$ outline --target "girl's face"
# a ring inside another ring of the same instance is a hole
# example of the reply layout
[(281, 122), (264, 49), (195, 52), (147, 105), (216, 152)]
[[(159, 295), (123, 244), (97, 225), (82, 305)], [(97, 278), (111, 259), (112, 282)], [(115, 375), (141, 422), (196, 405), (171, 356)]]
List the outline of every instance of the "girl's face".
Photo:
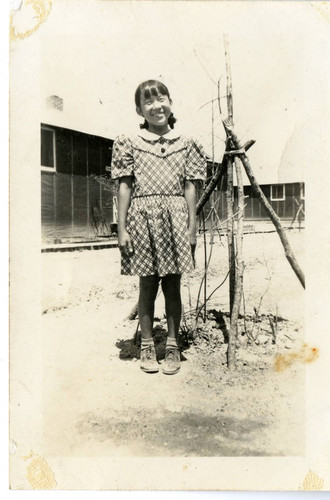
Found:
[(159, 93), (156, 95), (152, 95), (149, 97), (145, 97), (141, 92), (140, 105), (136, 109), (137, 113), (141, 116), (143, 116), (148, 123), (150, 132), (159, 133), (164, 133), (169, 130), (168, 119), (171, 113), (171, 103), (167, 95), (164, 95)]

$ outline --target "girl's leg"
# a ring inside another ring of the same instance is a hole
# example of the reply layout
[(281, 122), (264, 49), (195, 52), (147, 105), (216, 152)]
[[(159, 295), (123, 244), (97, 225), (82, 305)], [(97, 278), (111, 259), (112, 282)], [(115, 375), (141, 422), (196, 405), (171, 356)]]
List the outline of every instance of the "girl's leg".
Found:
[(165, 352), (165, 359), (162, 368), (164, 373), (169, 375), (177, 373), (180, 369), (180, 353), (178, 348), (176, 339), (178, 334), (181, 317), (181, 296), (180, 289), (181, 275), (171, 274), (173, 275), (168, 275), (162, 278), (162, 288), (165, 298), (165, 305), (168, 328), (168, 337)]
[(165, 298), (165, 306), (168, 328), (168, 337), (172, 339), (176, 339), (179, 329), (181, 318), (181, 295), (180, 291), (181, 281), (181, 275), (175, 274), (170, 274), (162, 277), (162, 288)]
[(156, 275), (152, 275), (150, 276), (146, 276), (140, 277), (140, 287), (138, 307), (138, 311), (140, 326), (141, 327), (142, 339), (152, 339), (152, 332), (154, 316), (154, 305), (158, 289), (159, 281), (159, 277)]
[(159, 276), (147, 276), (145, 277), (140, 277), (140, 290), (138, 307), (139, 319), (142, 334), (141, 347), (140, 368), (147, 373), (154, 373), (159, 371), (154, 343), (152, 336), (152, 332), (154, 316), (154, 305), (158, 289), (159, 280)]

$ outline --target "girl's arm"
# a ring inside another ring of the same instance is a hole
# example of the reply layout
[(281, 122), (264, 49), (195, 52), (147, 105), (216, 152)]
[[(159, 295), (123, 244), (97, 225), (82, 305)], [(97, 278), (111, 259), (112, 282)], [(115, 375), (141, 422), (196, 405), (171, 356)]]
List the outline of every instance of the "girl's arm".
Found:
[(194, 182), (190, 180), (185, 180), (185, 188), (184, 195), (187, 203), (188, 211), (188, 225), (189, 241), (191, 246), (193, 259), (194, 255), (196, 246), (196, 191)]
[(126, 229), (127, 215), (131, 200), (132, 182), (132, 177), (128, 176), (120, 178), (119, 182), (118, 201), (118, 245), (121, 252), (126, 255), (129, 255), (133, 253), (133, 249), (131, 239), (129, 234)]

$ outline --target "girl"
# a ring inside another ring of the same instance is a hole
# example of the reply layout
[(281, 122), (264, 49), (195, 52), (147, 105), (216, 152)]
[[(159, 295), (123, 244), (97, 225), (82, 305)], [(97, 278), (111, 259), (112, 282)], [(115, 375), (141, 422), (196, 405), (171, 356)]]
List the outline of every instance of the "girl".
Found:
[(190, 272), (193, 267), (194, 252), (196, 244), (196, 209), (195, 180), (204, 180), (206, 168), (206, 160), (202, 147), (193, 139), (178, 135), (172, 130), (176, 121), (171, 110), (172, 103), (168, 89), (163, 83), (155, 80), (148, 80), (139, 85), (135, 94), (136, 113), (145, 119), (139, 134), (134, 137), (119, 136), (113, 144), (112, 169), (112, 178), (119, 178), (118, 207), (118, 243), (121, 254), (121, 274), (137, 274), (140, 278), (138, 313), (142, 335), (140, 367), (144, 371), (150, 373), (159, 371), (152, 333), (154, 314), (154, 305), (160, 281), (165, 300), (165, 306), (168, 328), (168, 335), (165, 352), (165, 358), (162, 368), (164, 374), (174, 374), (180, 370), (180, 355), (176, 341), (181, 317), (180, 279), (183, 272)]

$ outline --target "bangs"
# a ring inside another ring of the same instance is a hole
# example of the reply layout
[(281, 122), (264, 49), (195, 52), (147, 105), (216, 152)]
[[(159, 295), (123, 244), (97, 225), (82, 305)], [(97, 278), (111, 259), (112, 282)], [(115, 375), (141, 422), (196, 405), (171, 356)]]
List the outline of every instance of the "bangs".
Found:
[(169, 91), (166, 86), (162, 83), (156, 80), (149, 80), (140, 84), (136, 92), (135, 97), (135, 101), (136, 105), (140, 107), (140, 103), (141, 95), (146, 99), (148, 99), (152, 96), (165, 95), (170, 99)]
[(144, 98), (149, 98), (152, 96), (158, 96), (159, 94), (168, 96), (168, 92), (166, 87), (161, 83), (160, 82), (156, 82), (151, 84), (147, 84), (142, 88), (141, 89), (141, 96), (142, 94)]

